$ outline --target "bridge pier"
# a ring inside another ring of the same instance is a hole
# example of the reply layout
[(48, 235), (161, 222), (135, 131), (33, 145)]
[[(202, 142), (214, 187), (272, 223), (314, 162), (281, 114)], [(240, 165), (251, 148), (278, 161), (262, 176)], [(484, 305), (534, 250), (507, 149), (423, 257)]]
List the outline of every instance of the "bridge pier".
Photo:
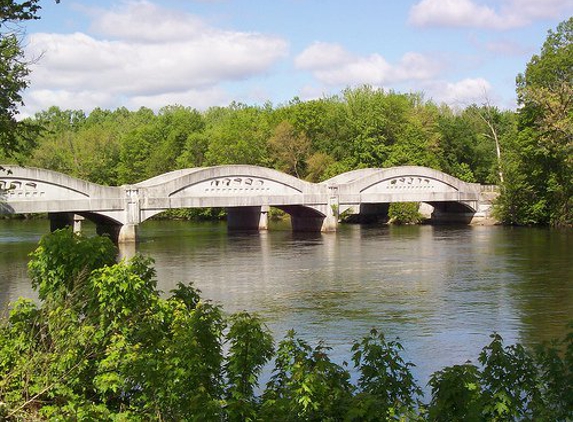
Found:
[(133, 243), (137, 242), (138, 233), (137, 232), (137, 224), (128, 224), (120, 225), (122, 224), (104, 223), (98, 223), (96, 226), (96, 231), (98, 235), (107, 235), (116, 245), (121, 244)]
[(318, 216), (297, 216), (291, 214), (291, 226), (293, 232), (321, 232), (325, 218)]
[(336, 232), (338, 225), (338, 211), (336, 207), (333, 208), (326, 205), (324, 206), (315, 207), (297, 206), (284, 206), (279, 207), (290, 215), (292, 232)]
[(269, 215), (270, 207), (268, 206), (262, 206), (260, 211), (259, 228), (257, 228), (261, 231), (264, 231), (268, 230)]
[(248, 206), (244, 207), (227, 207), (227, 226), (229, 231), (259, 231), (261, 224), (261, 206)]
[(78, 233), (81, 232), (82, 221), (85, 219), (81, 216), (73, 213), (49, 213), (48, 215), (50, 223), (50, 230), (51, 232), (69, 227), (71, 227), (74, 233)]
[(438, 202), (429, 204), (435, 207), (431, 215), (431, 223), (440, 224), (470, 224), (476, 212), (466, 204), (459, 202)]

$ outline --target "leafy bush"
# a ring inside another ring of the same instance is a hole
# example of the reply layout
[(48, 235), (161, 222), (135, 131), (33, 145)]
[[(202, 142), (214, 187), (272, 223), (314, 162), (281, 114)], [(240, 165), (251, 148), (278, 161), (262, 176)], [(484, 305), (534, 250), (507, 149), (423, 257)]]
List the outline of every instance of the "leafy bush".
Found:
[(419, 211), (419, 203), (415, 202), (408, 202), (404, 203), (392, 203), (389, 205), (388, 214), (390, 223), (397, 224), (417, 224), (421, 222), (423, 218)]
[[(516, 421), (526, 420), (561, 421), (573, 419), (573, 328), (565, 339), (540, 346), (533, 353), (518, 345), (505, 346), (497, 333), (479, 355), (479, 366), (468, 363), (445, 368), (433, 374), (430, 379), (431, 395), (428, 405), (420, 401), (421, 391), (410, 371), (413, 364), (402, 360), (400, 342), (388, 340), (375, 330), (351, 346), (352, 362), (359, 379), (354, 386), (347, 364), (338, 365), (328, 357), (329, 348), (321, 342), (313, 346), (290, 331), (274, 351), (273, 336), (258, 317), (242, 312), (226, 317), (220, 307), (202, 299), (198, 289), (179, 283), (169, 299), (163, 299), (157, 289), (151, 260), (138, 256), (129, 261), (117, 263), (112, 260), (114, 248), (107, 238), (84, 238), (65, 230), (43, 237), (29, 265), (34, 287), (40, 291), (40, 304), (22, 298), (14, 303), (8, 317), (0, 323), (0, 419), (8, 421), (52, 420), (57, 421), (380, 421), (388, 420), (435, 421)], [(271, 378), (260, 395), (256, 394), (262, 370), (272, 359), (275, 363)]]

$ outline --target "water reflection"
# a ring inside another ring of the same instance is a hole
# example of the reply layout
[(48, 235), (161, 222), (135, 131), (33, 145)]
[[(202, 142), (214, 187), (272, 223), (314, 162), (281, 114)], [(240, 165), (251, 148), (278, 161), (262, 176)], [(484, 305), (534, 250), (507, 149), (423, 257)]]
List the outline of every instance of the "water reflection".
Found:
[[(424, 383), (430, 373), (445, 366), (476, 359), (480, 349), (489, 342), (489, 334), (496, 330), (509, 342), (520, 340), (530, 344), (561, 335), (567, 321), (573, 318), (573, 266), (569, 252), (573, 246), (573, 233), (538, 229), (516, 229), (497, 227), (433, 227), (429, 226), (375, 227), (343, 226), (337, 234), (295, 234), (286, 225), (274, 225), (269, 232), (228, 234), (224, 224), (196, 224), (177, 222), (151, 222), (141, 225), (139, 251), (154, 257), (160, 288), (167, 293), (180, 281), (193, 283), (203, 291), (203, 295), (223, 305), (226, 311), (246, 310), (260, 313), (279, 339), (291, 328), (310, 341), (325, 339), (338, 361), (348, 359), (350, 342), (363, 336), (374, 326), (392, 338), (399, 337), (406, 347), (405, 356), (417, 364), (416, 374)], [(30, 291), (25, 269), (26, 256), (47, 228), (47, 224), (0, 223), (0, 305)]]

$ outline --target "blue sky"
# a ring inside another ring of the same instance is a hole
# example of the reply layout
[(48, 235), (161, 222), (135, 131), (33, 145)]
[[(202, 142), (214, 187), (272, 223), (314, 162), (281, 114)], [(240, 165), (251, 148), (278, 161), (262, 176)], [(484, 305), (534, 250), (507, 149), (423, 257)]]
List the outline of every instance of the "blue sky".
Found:
[(573, 14), (573, 0), (265, 0), (140, 0), (110, 1), (42, 0), (41, 20), (27, 24), (26, 52), (29, 58), (37, 58), (30, 76), (31, 87), (25, 92), (22, 114), (29, 115), (54, 105), (67, 109), (81, 109), (88, 112), (97, 107), (112, 109), (123, 106), (133, 110), (143, 106), (157, 110), (163, 106), (177, 104), (202, 109), (235, 101), (250, 104), (282, 104), (296, 97), (306, 100), (337, 94), (345, 88), (365, 84), (401, 92), (423, 92), (426, 98), (456, 106), (488, 102), (503, 108), (515, 108), (515, 78), (534, 54), (538, 53), (550, 29)]

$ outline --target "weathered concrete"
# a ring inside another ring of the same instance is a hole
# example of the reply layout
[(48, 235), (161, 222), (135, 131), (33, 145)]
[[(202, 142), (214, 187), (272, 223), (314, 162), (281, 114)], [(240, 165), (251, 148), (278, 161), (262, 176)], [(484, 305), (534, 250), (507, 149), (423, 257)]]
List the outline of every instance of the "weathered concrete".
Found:
[(261, 231), (269, 230), (268, 229), (269, 217), (270, 207), (268, 206), (262, 206), (260, 212), (259, 227), (257, 228)]
[(137, 184), (115, 187), (101, 186), (48, 170), (10, 166), (3, 166), (7, 171), (0, 173), (0, 214), (47, 213), (53, 216), (53, 228), (74, 224), (74, 215), (88, 218), (96, 223), (98, 233), (107, 233), (115, 242), (136, 242), (138, 224), (168, 209), (180, 208), (225, 207), (228, 211), (228, 226), (230, 230), (265, 230), (268, 226), (268, 211), (270, 206), (279, 208), (290, 214), (293, 231), (336, 231), (339, 217), (343, 213), (370, 215), (383, 214), (391, 202), (424, 202), (434, 207), (433, 217), (439, 221), (456, 219), (468, 222), (489, 216), (492, 200), (497, 194), (493, 188), (464, 182), (436, 170), (423, 167), (406, 166), (383, 169), (360, 169), (343, 174), (319, 184), (310, 183), (271, 169), (245, 165), (224, 166), (178, 170), (152, 178)]

